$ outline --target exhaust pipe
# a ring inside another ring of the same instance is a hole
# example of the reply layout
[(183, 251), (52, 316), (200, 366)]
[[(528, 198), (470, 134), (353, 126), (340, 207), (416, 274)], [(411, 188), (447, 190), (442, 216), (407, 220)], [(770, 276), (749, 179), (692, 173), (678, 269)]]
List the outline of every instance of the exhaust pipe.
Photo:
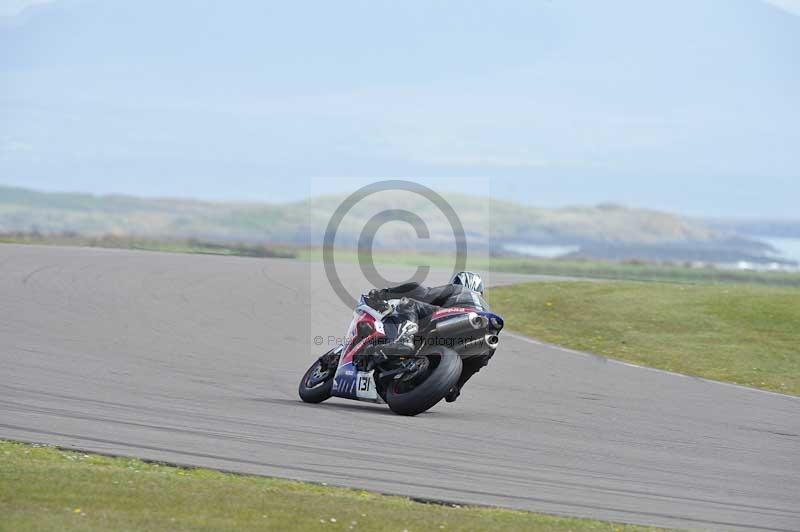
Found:
[(451, 335), (487, 327), (488, 325), (488, 319), (473, 312), (466, 314), (438, 323), (433, 332), (443, 335)]
[(494, 334), (487, 334), (484, 338), (485, 344), (492, 349), (496, 349), (499, 345), (499, 336)]
[[(474, 313), (470, 313), (471, 319), (471, 323), (474, 329), (479, 329), (483, 328), (484, 329), (489, 326), (489, 321), (486, 317), (478, 315)], [(473, 314), (475, 314), (473, 319), (472, 316)]]
[(493, 350), (493, 351), (497, 349), (499, 345), (499, 336), (492, 334), (486, 334), (484, 337), (478, 338), (465, 343), (458, 347), (457, 350), (461, 352), (469, 350), (487, 348)]

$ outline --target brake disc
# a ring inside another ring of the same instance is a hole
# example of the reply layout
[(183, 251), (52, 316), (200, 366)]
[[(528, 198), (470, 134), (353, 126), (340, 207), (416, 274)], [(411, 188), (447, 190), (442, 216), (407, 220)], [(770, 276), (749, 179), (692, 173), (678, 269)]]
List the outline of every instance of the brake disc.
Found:
[(406, 372), (402, 374), (399, 380), (402, 382), (408, 382), (422, 375), (427, 372), (430, 366), (430, 360), (426, 357), (417, 357), (419, 358), (414, 358), (408, 366)]

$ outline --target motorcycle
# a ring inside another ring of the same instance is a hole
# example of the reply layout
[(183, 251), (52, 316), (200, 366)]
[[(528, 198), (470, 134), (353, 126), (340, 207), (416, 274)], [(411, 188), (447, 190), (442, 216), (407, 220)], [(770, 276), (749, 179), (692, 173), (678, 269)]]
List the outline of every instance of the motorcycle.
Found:
[(461, 374), (464, 358), (492, 355), (499, 345), (499, 334), (504, 324), (503, 319), (494, 313), (466, 308), (444, 308), (436, 311), (416, 334), (413, 353), (401, 356), (385, 354), (381, 348), (387, 341), (383, 320), (393, 313), (400, 300), (389, 301), (387, 311), (380, 312), (369, 306), (362, 295), (354, 312), (353, 318), (343, 342), (317, 359), (304, 375), (299, 385), (299, 394), (302, 400), (309, 403), (320, 403), (332, 397), (337, 397), (388, 405), (391, 410), (399, 415), (413, 416), (426, 411), (441, 401), (456, 384)]

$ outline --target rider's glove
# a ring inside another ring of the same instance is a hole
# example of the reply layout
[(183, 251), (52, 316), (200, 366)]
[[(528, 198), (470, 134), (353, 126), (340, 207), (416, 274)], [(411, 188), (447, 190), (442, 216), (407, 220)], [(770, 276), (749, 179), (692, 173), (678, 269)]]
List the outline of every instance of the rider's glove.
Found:
[(367, 305), (379, 312), (383, 313), (387, 311), (389, 307), (388, 303), (383, 297), (381, 291), (376, 289), (372, 289), (365, 297), (365, 301)]

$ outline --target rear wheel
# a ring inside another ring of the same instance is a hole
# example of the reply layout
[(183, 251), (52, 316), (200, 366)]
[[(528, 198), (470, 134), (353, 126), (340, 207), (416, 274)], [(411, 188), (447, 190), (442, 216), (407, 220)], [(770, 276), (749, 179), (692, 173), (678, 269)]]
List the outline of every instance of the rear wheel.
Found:
[(335, 373), (335, 367), (328, 367), (324, 366), (322, 360), (318, 359), (307, 371), (301, 380), (298, 389), (300, 397), (304, 402), (311, 403), (320, 403), (331, 397), (332, 384)]
[(442, 347), (438, 347), (424, 355), (427, 360), (427, 367), (425, 372), (418, 376), (409, 380), (395, 379), (389, 382), (386, 388), (385, 400), (392, 411), (401, 415), (414, 416), (431, 408), (440, 401), (457, 382), (462, 370), (462, 360), (455, 351)]

